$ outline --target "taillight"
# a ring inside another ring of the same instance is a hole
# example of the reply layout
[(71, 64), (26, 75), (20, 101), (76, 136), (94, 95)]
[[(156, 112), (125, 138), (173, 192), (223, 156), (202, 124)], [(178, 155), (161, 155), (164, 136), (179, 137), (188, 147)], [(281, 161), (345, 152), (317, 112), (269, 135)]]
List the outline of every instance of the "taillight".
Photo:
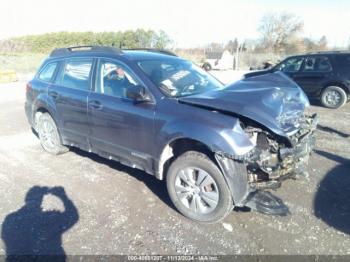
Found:
[(26, 93), (27, 93), (32, 89), (32, 85), (28, 82), (26, 85)]

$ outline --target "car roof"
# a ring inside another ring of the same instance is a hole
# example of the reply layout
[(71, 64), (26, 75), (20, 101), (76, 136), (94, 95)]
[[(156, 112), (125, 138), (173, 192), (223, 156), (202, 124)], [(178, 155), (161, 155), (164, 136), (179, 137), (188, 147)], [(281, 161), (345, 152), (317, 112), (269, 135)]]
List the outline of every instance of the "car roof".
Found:
[(123, 52), (129, 59), (134, 61), (134, 60), (138, 61), (145, 60), (151, 60), (168, 59), (172, 59), (177, 60), (182, 59), (178, 57), (173, 55), (169, 55), (164, 53), (154, 52), (145, 51), (141, 50), (123, 50)]
[(311, 56), (331, 56), (346, 55), (350, 55), (350, 52), (345, 52), (347, 51), (341, 52), (332, 51), (328, 52), (324, 52), (308, 53), (303, 54), (295, 55), (288, 56), (283, 59), (279, 62), (278, 61), (277, 65), (287, 60), (288, 59), (293, 58), (297, 58)]
[(305, 54), (307, 55), (349, 55), (350, 53), (350, 51), (346, 50), (344, 51), (328, 51), (312, 52)]
[(326, 51), (322, 52), (314, 52), (302, 54), (296, 55), (294, 55), (286, 57), (286, 59), (291, 58), (295, 58), (309, 56), (318, 56), (333, 55), (331, 56), (340, 55), (350, 55), (350, 51)]

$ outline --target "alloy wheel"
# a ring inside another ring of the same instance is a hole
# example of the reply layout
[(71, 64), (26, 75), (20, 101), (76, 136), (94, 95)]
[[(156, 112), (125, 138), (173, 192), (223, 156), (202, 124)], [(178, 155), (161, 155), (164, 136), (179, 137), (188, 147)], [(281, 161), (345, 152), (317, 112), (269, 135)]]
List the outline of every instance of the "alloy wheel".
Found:
[(329, 106), (333, 107), (337, 106), (340, 102), (341, 100), (341, 96), (337, 91), (333, 90), (330, 90), (326, 92), (325, 97), (325, 101)]
[(47, 149), (51, 149), (57, 146), (57, 140), (55, 131), (55, 127), (48, 121), (43, 121), (41, 124), (40, 133), (40, 137), (42, 141), (43, 146)]

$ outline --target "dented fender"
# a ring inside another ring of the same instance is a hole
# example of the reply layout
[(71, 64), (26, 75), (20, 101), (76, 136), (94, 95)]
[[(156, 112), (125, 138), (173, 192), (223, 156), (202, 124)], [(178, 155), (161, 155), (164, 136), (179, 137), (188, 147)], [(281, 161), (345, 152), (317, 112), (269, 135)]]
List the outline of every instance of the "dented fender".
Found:
[(185, 138), (194, 140), (202, 143), (208, 147), (213, 152), (222, 152), (234, 156), (242, 156), (246, 154), (254, 148), (254, 145), (241, 127), (237, 118), (216, 114), (217, 121), (220, 117), (226, 120), (224, 123), (225, 126), (216, 124), (209, 126), (195, 121), (185, 120), (173, 122), (165, 125), (159, 134), (162, 138), (163, 142), (162, 151), (164, 151), (165, 147), (175, 140)]
[[(170, 145), (181, 139), (188, 139), (199, 142), (207, 147), (213, 153), (220, 153), (232, 156), (240, 157), (245, 155), (252, 150), (255, 146), (241, 127), (239, 119), (235, 117), (193, 107), (185, 106), (187, 108), (191, 111), (191, 115), (189, 114), (185, 117), (178, 118), (174, 117), (173, 121), (159, 122), (162, 125), (157, 134), (156, 133), (157, 140), (161, 142), (161, 145), (156, 147), (157, 151), (155, 156), (157, 169), (155, 174), (159, 179), (163, 179), (163, 166), (167, 159), (171, 158), (173, 153)], [(175, 117), (176, 112), (172, 113)]]

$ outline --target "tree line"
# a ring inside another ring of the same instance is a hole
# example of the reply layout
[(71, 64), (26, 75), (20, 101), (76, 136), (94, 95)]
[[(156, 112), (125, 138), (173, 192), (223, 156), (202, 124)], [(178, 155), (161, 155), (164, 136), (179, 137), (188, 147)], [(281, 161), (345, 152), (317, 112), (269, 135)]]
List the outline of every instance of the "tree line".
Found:
[(47, 53), (56, 48), (71, 46), (100, 45), (114, 46), (120, 48), (165, 48), (173, 42), (168, 35), (163, 31), (158, 31), (158, 32), (151, 30), (138, 29), (136, 30), (132, 30), (112, 32), (62, 32), (48, 33), (37, 35), (31, 35), (12, 38), (0, 41), (0, 51), (5, 52), (22, 52)]

